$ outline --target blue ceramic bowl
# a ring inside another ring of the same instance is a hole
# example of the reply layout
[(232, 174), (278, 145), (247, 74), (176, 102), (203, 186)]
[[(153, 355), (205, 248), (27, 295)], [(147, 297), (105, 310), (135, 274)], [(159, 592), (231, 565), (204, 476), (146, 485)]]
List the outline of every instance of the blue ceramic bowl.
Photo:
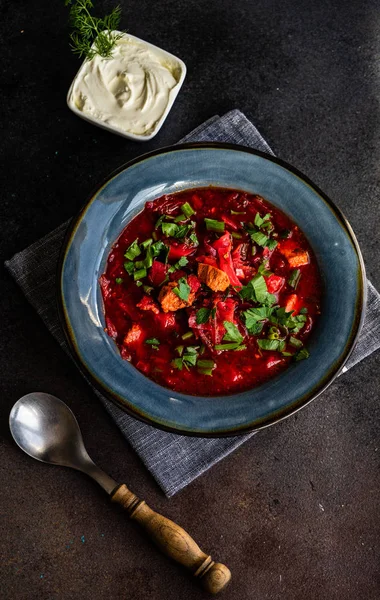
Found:
[[(339, 210), (310, 180), (281, 160), (243, 147), (223, 144), (207, 143), (176, 146), (149, 153), (123, 166), (100, 187), (73, 221), (65, 240), (60, 262), (59, 283), (60, 312), (68, 341), (79, 366), (85, 374), (105, 395), (128, 413), (157, 427), (184, 434), (207, 436), (233, 435), (269, 425), (291, 414), (320, 394), (340, 372), (356, 341), (364, 315), (366, 285), (363, 261), (352, 229)], [(309, 342), (310, 359), (294, 364), (283, 373), (255, 389), (234, 395), (208, 398), (181, 394), (162, 387), (144, 376), (132, 365), (121, 358), (114, 342), (104, 331), (105, 324), (98, 278), (103, 273), (110, 249), (128, 222), (141, 210), (146, 202), (166, 194), (189, 188), (210, 185), (233, 188), (259, 194), (290, 216), (306, 235), (315, 253), (323, 279), (324, 290), (321, 319)]]

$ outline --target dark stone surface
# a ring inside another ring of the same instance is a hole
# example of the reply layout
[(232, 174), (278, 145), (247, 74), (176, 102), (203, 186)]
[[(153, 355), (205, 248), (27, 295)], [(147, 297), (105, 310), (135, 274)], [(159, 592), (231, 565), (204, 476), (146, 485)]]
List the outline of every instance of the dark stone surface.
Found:
[[(115, 478), (127, 482), (136, 493), (188, 529), (205, 549), (230, 566), (234, 580), (224, 597), (231, 599), (372, 600), (380, 598), (379, 433), (379, 352), (336, 381), (323, 396), (297, 415), (263, 432), (168, 502), (70, 362), (46, 330), (3, 268), (1, 272), (1, 349), (2, 475), (1, 498), (5, 518), (1, 535), (3, 546), (1, 597), (8, 600), (99, 599), (117, 598), (182, 600), (206, 598), (185, 573), (157, 553), (96, 486), (76, 472), (40, 464), (23, 455), (11, 441), (7, 425), (8, 412), (16, 399), (30, 390), (46, 390), (66, 400), (77, 415), (91, 456)], [(309, 175), (345, 211), (360, 241), (370, 279), (380, 287), (379, 230), (380, 77), (379, 73), (380, 17), (378, 0), (322, 0), (318, 2), (267, 0), (212, 0), (123, 1), (123, 28), (180, 56), (188, 64), (187, 80), (160, 135), (142, 146), (97, 129), (70, 113), (65, 104), (66, 92), (79, 64), (68, 50), (65, 3), (59, 2), (0, 1), (3, 134), (1, 148), (1, 263), (75, 213), (97, 183), (120, 164), (144, 151), (170, 144), (211, 115), (237, 107), (255, 122), (276, 153)], [(115, 3), (97, 2), (103, 9)]]

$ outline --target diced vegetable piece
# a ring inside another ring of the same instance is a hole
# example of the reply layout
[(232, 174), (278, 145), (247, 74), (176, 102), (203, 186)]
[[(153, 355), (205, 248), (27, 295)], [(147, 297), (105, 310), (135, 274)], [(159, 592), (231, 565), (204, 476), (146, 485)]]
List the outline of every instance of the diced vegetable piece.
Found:
[(208, 231), (221, 232), (223, 232), (225, 228), (225, 225), (223, 221), (219, 221), (212, 219), (206, 218), (204, 219), (206, 227)]
[(185, 216), (188, 217), (193, 216), (191, 215), (195, 214), (195, 210), (192, 207), (188, 202), (185, 202), (182, 206), (182, 211)]
[(124, 255), (126, 259), (132, 260), (141, 254), (141, 250), (139, 247), (138, 243), (138, 239), (136, 239), (129, 247), (127, 250)]
[(164, 282), (167, 275), (168, 267), (167, 265), (163, 263), (153, 259), (152, 267), (149, 276), (153, 285), (158, 286)]
[(266, 278), (267, 291), (272, 294), (278, 293), (281, 290), (285, 283), (285, 278), (282, 277), (274, 274), (273, 274)]
[(279, 249), (281, 253), (285, 256), (288, 262), (291, 267), (296, 268), (309, 264), (309, 257), (308, 252), (299, 247), (295, 241), (291, 239), (287, 240), (279, 243)]
[(295, 289), (296, 289), (300, 280), (301, 276), (301, 271), (298, 269), (296, 269), (291, 272), (289, 277), (288, 280), (288, 284)]
[(137, 305), (137, 307), (144, 311), (151, 311), (156, 314), (157, 314), (161, 311), (160, 310), (158, 306), (154, 300), (150, 297), (145, 295)]
[(215, 292), (219, 291), (223, 291), (227, 289), (230, 284), (229, 276), (223, 271), (213, 266), (207, 264), (199, 263), (198, 266), (198, 277), (201, 282), (203, 282), (211, 289)]
[(291, 294), (291, 295), (287, 297), (286, 303), (284, 309), (285, 307), (285, 312), (289, 313), (293, 311), (293, 315), (296, 310), (296, 309), (298, 302), (298, 296), (295, 294)]

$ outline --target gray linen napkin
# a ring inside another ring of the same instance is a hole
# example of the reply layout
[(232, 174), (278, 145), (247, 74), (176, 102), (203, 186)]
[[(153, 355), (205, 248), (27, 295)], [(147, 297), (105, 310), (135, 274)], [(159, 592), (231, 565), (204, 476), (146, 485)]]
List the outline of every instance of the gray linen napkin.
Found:
[[(173, 495), (250, 438), (254, 433), (232, 438), (197, 438), (167, 433), (140, 422), (123, 412), (102, 396), (98, 391), (94, 390), (125, 436), (168, 497)], [(57, 261), (62, 240), (69, 223), (65, 223), (49, 234), (6, 262), (7, 267), (29, 301), (36, 310), (50, 331), (64, 349), (68, 350), (59, 321), (54, 293)], [(239, 110), (233, 110), (222, 117), (214, 116), (180, 141), (219, 141), (239, 144), (251, 147), (273, 154), (271, 149), (251, 122)], [(360, 338), (343, 372), (350, 368), (380, 347), (380, 295), (368, 281), (368, 298), (366, 318)]]

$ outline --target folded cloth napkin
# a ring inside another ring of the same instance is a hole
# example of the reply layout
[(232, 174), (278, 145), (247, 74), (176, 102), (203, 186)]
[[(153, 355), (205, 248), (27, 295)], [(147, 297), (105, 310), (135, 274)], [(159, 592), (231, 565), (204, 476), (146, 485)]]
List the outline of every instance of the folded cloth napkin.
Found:
[[(169, 498), (250, 438), (254, 433), (238, 437), (222, 438), (196, 438), (164, 432), (136, 420), (115, 406), (95, 390), (96, 394), (109, 412), (128, 441), (139, 455), (144, 463)], [(29, 301), (36, 310), (48, 328), (64, 349), (68, 350), (57, 312), (54, 283), (59, 252), (68, 223), (65, 223), (39, 241), (35, 243), (6, 262), (7, 267)], [(180, 142), (201, 141), (217, 141), (241, 144), (273, 154), (271, 149), (251, 122), (239, 110), (234, 110), (221, 117), (215, 116), (183, 138)], [(347, 370), (380, 347), (380, 295), (368, 281), (368, 297), (366, 318), (359, 340), (344, 369)]]

